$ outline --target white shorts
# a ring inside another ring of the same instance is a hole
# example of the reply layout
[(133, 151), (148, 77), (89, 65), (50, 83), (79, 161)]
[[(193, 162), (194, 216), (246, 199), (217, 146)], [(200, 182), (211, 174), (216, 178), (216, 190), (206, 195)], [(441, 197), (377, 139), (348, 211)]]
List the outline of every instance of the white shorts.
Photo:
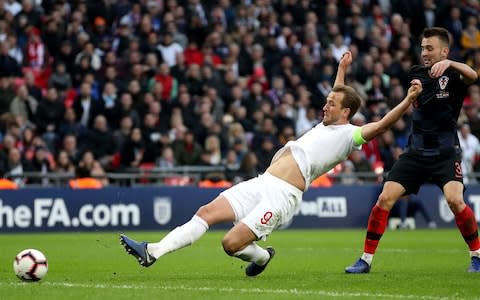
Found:
[(302, 201), (302, 196), (303, 192), (294, 186), (268, 173), (265, 173), (255, 178), (240, 183), (224, 191), (219, 194), (226, 197), (233, 209), (236, 217), (236, 222), (240, 221), (249, 227), (259, 239), (265, 239), (273, 230), (290, 221)]

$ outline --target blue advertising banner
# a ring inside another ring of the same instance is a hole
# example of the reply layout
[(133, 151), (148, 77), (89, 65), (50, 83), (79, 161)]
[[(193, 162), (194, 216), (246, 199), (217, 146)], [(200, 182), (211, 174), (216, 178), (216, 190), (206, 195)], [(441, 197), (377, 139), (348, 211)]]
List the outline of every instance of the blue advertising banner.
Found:
[[(0, 232), (26, 232), (116, 230), (170, 230), (190, 219), (199, 207), (216, 197), (221, 190), (215, 189), (202, 189), (194, 187), (150, 187), (146, 188), (107, 188), (99, 190), (43, 189), (28, 189), (12, 191), (0, 191)], [(304, 194), (303, 202), (288, 228), (365, 228), (371, 208), (374, 204), (381, 190), (381, 185), (363, 185), (361, 186), (337, 186), (330, 188), (321, 188), (311, 189)], [(424, 203), (426, 208), (439, 227), (455, 227), (453, 217), (439, 188), (435, 186), (423, 186), (419, 194), (420, 198)], [(478, 221), (480, 217), (480, 185), (467, 187), (465, 198), (474, 211)], [(418, 214), (415, 218), (418, 227), (425, 226), (425, 221)], [(211, 229), (228, 228), (231, 224), (216, 226)]]

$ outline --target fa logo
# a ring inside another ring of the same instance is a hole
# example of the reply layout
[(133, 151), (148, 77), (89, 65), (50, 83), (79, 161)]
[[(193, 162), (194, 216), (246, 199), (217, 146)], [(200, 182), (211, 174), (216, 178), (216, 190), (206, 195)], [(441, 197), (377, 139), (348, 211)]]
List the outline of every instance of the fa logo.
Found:
[(165, 225), (165, 224), (169, 223), (172, 217), (172, 208), (171, 199), (168, 197), (155, 197), (154, 199), (153, 208), (154, 218), (157, 223), (161, 225)]

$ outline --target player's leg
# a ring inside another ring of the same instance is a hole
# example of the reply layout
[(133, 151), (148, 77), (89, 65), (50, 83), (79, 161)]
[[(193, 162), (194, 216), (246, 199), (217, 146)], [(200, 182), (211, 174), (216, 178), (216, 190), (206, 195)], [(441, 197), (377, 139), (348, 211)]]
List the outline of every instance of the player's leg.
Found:
[(192, 244), (196, 241), (208, 230), (211, 225), (228, 222), (232, 222), (235, 220), (235, 216), (231, 206), (227, 199), (224, 196), (220, 195), (211, 202), (203, 206), (201, 206), (191, 220), (173, 230), (168, 234), (158, 243), (149, 243), (147, 249), (157, 259), (165, 254), (179, 249)]
[(259, 200), (257, 204), (247, 210), (242, 210), (246, 213), (238, 215), (239, 221), (225, 236), (223, 240), (223, 246), (226, 253), (250, 263), (245, 270), (247, 276), (255, 276), (261, 273), (266, 267), (275, 254), (274, 248), (268, 247), (264, 249), (256, 244), (255, 241), (265, 239), (276, 228), (285, 223), (290, 221), (298, 205), (301, 201), (302, 191), (266, 173), (262, 177), (262, 184), (255, 187), (259, 193), (254, 197)]
[(167, 234), (163, 239), (156, 243), (137, 242), (122, 234), (120, 238), (121, 242), (129, 253), (136, 257), (142, 266), (149, 266), (155, 262), (158, 258), (166, 254), (177, 250), (192, 244), (205, 234), (211, 225), (227, 222), (233, 222), (235, 219), (235, 215), (229, 202), (224, 196), (220, 195), (211, 202), (199, 208), (196, 214), (186, 223), (176, 228)]
[(261, 273), (266, 267), (269, 262), (273, 257), (275, 253), (274, 248), (268, 247), (265, 249), (259, 246), (254, 242), (258, 239), (256, 235), (248, 226), (241, 222), (240, 222), (231, 229), (225, 236), (222, 242), (224, 250), (228, 255), (236, 257), (244, 261), (251, 262), (251, 263), (246, 269), (246, 274), (249, 276), (255, 276)]
[(392, 181), (387, 181), (385, 184), (376, 204), (372, 209), (369, 217), (366, 237), (364, 244), (364, 252), (358, 261), (344, 270), (348, 273), (368, 273), (376, 250), (382, 236), (386, 229), (388, 222), (388, 216), (391, 209), (399, 197), (405, 193), (405, 188), (399, 183)]
[(474, 214), (471, 208), (465, 204), (463, 197), (464, 186), (461, 182), (455, 181), (451, 181), (444, 185), (443, 190), (446, 199), (450, 208), (454, 214), (456, 223), (458, 228), (469, 248), (471, 259), (471, 266), (469, 269), (470, 272), (480, 272), (480, 243), (478, 235), (478, 225)]

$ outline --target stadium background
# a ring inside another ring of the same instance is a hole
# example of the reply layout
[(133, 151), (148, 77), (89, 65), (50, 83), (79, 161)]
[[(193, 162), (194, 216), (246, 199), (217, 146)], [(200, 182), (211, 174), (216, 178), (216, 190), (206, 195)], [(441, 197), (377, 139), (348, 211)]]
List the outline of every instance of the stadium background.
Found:
[[(0, 5), (0, 174), (7, 180), (0, 183), (5, 188), (21, 189), (22, 193), (1, 192), (3, 226), (8, 223), (8, 209), (30, 204), (39, 193), (50, 199), (62, 198), (69, 205), (70, 189), (84, 186), (102, 188), (106, 196), (98, 201), (121, 203), (117, 196), (132, 188), (157, 194), (168, 193), (172, 187), (183, 199), (194, 200), (192, 195), (208, 195), (193, 204), (194, 208), (210, 197), (209, 187), (223, 188), (252, 177), (264, 171), (275, 151), (289, 140), (298, 137), (321, 120), (324, 101), (332, 86), (338, 60), (345, 50), (353, 51), (354, 61), (345, 80), (363, 96), (361, 111), (351, 121), (358, 125), (380, 118), (404, 96), (408, 82), (407, 73), (410, 66), (419, 62), (419, 38), (423, 27), (444, 26), (452, 33), (451, 59), (464, 61), (480, 72), (479, 5), (477, 1), (317, 1), (275, 0), (244, 1), (152, 0), (124, 1), (4, 0)], [(341, 194), (350, 189), (365, 189), (352, 204), (367, 212), (375, 198), (370, 192), (379, 188), (383, 177), (405, 146), (410, 124), (410, 112), (391, 129), (366, 145), (317, 181), (311, 188), (312, 200), (333, 193), (350, 200), (354, 194)], [(463, 164), (466, 181), (472, 194), (476, 194), (480, 129), (479, 113), (480, 87), (477, 81), (469, 90), (459, 121), (459, 134), (464, 150)], [(440, 224), (437, 191), (427, 186), (422, 196)], [(316, 187), (330, 187), (324, 191)], [(82, 178), (95, 181), (77, 181)]]
[[(441, 25), (449, 29), (453, 39), (452, 58), (466, 60), (477, 72), (480, 68), (479, 1), (385, 0), (227, 0), (211, 1), (189, 0), (93, 0), (75, 1), (53, 0), (0, 0), (0, 175), (14, 182), (0, 181), (2, 188), (17, 188), (13, 191), (0, 190), (0, 299), (250, 299), (375, 299), (478, 299), (478, 278), (466, 272), (468, 253), (456, 228), (389, 232), (383, 239), (372, 272), (367, 276), (345, 276), (342, 269), (359, 256), (365, 230), (328, 230), (332, 227), (365, 226), (369, 209), (381, 187), (380, 181), (405, 144), (409, 114), (393, 128), (340, 165), (307, 192), (303, 209), (295, 219), (327, 230), (278, 230), (267, 241), (277, 249), (277, 256), (265, 273), (251, 281), (242, 274), (245, 263), (224, 255), (220, 245), (222, 231), (210, 231), (196, 244), (162, 259), (153, 268), (143, 269), (119, 247), (117, 232), (127, 230), (134, 238), (156, 241), (166, 232), (146, 229), (172, 229), (191, 215), (197, 207), (219, 191), (212, 186), (233, 184), (263, 171), (275, 149), (321, 120), (323, 99), (331, 87), (338, 58), (347, 47), (353, 52), (354, 62), (346, 79), (364, 98), (362, 110), (353, 121), (360, 124), (380, 117), (405, 94), (407, 68), (418, 61), (418, 37), (424, 26)], [(464, 160), (468, 181), (466, 196), (478, 218), (477, 179), (476, 139), (480, 134), (478, 82), (469, 91), (460, 120), (470, 150)], [(49, 257), (49, 273), (43, 281), (31, 284), (20, 283), (11, 271), (12, 259), (22, 248), (39, 248)], [(438, 189), (426, 185), (420, 194), (439, 227), (453, 227)], [(103, 187), (95, 190), (73, 190), (70, 186)], [(100, 181), (68, 181), (86, 176)]]

